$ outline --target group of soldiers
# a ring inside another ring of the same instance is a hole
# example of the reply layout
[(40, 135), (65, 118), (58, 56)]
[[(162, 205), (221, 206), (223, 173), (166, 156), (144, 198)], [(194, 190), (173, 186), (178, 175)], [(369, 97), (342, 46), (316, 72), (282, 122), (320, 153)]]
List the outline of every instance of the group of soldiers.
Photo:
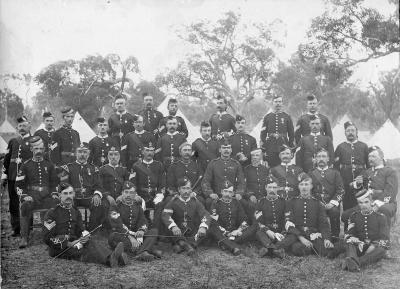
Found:
[[(301, 116), (295, 128), (290, 116), (283, 111), (283, 99), (280, 95), (273, 98), (273, 111), (264, 117), (259, 147), (254, 137), (246, 133), (246, 118), (239, 115), (235, 117), (227, 112), (227, 100), (220, 95), (217, 99), (217, 112), (200, 125), (201, 136), (191, 144), (186, 140), (190, 133), (183, 119), (177, 115), (178, 105), (176, 98), (168, 101), (169, 116), (164, 116), (155, 109), (152, 95), (143, 94), (144, 108), (136, 116), (126, 111), (126, 98), (119, 94), (114, 101), (115, 112), (106, 120), (103, 116), (97, 119), (97, 135), (88, 143), (81, 143), (79, 132), (72, 129), (75, 111), (68, 106), (61, 111), (64, 123), (58, 130), (54, 128), (54, 117), (49, 111), (43, 114), (44, 128), (30, 135), (30, 124), (26, 117), (17, 118), (19, 137), (10, 140), (4, 162), (2, 178), (3, 184), (8, 183), (11, 221), (14, 236), (21, 236), (20, 249), (27, 246), (33, 212), (42, 209), (49, 209), (43, 223), (44, 239), (52, 256), (106, 264), (112, 267), (128, 264), (127, 254), (138, 260), (149, 261), (163, 257), (156, 243), (162, 241), (172, 242), (174, 252), (192, 254), (203, 240), (215, 241), (220, 248), (239, 256), (242, 243), (256, 240), (260, 246), (260, 256), (283, 258), (287, 253), (301, 256), (312, 254), (333, 258), (345, 251), (346, 257), (342, 263), (343, 269), (355, 271), (384, 257), (389, 246), (389, 229), (396, 212), (397, 177), (393, 169), (385, 165), (383, 151), (377, 147), (369, 147), (358, 139), (356, 126), (348, 121), (343, 127), (347, 140), (334, 149), (329, 119), (318, 112), (318, 100), (312, 95), (307, 97), (307, 114)], [(91, 237), (99, 228), (109, 231), (108, 238), (109, 249)], [(340, 233), (342, 220), (344, 224), (344, 238)], [(90, 217), (82, 218), (81, 210)]]

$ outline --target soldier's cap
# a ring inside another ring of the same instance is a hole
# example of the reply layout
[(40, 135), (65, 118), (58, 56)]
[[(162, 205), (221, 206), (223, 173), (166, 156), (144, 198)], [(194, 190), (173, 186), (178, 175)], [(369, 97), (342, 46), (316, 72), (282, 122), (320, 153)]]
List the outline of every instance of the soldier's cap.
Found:
[(210, 127), (211, 126), (209, 122), (204, 120), (203, 120), (200, 125), (200, 127)]
[(134, 114), (133, 117), (133, 122), (136, 122), (140, 119), (142, 119), (142, 116), (140, 115)]
[(155, 150), (155, 148), (152, 142), (147, 142), (149, 143), (144, 143), (143, 146), (144, 149), (151, 150)]
[(252, 155), (259, 153), (262, 153), (262, 148), (257, 148), (253, 149), (250, 153)]
[(225, 180), (222, 185), (222, 190), (224, 190), (232, 188), (232, 191), (234, 186), (229, 180)]
[(307, 100), (308, 101), (316, 100), (318, 98), (314, 95), (312, 94), (309, 94), (309, 96), (308, 94), (306, 98)]
[(236, 119), (235, 117), (236, 121), (236, 122), (241, 121), (246, 119), (244, 117), (240, 115), (236, 115)]
[(170, 97), (168, 101), (168, 105), (171, 103), (178, 103), (177, 99), (174, 97)]
[(144, 98), (148, 96), (153, 97), (150, 93), (146, 92), (145, 91), (142, 95), (143, 99)]
[(105, 123), (106, 121), (107, 120), (103, 117), (98, 117), (97, 119), (97, 123)]
[(30, 138), (30, 142), (29, 140), (31, 146), (35, 146), (40, 144), (44, 142), (43, 141), (39, 136), (34, 136)]
[(42, 116), (44, 118), (53, 117), (54, 118), (53, 114), (50, 112), (44, 112)]
[(282, 98), (282, 95), (276, 94), (274, 94), (272, 98), (274, 100), (280, 98)]
[(61, 182), (58, 186), (58, 192), (60, 193), (65, 190), (69, 188), (69, 187), (73, 188), (72, 185), (66, 182)]
[(284, 144), (280, 146), (279, 151), (280, 152), (287, 151), (285, 150), (290, 150), (291, 152), (291, 148), (285, 144)]
[(73, 111), (72, 107), (68, 106), (63, 108), (62, 107), (61, 112), (64, 116), (65, 115), (74, 113), (74, 109)]
[(317, 155), (322, 152), (324, 152), (328, 154), (328, 151), (324, 148), (320, 148), (316, 151), (316, 155)]
[(177, 181), (177, 187), (181, 187), (186, 186), (189, 184), (191, 184), (189, 179), (186, 177), (181, 177), (183, 178), (179, 178)]
[(270, 173), (266, 179), (266, 185), (273, 183), (274, 183), (278, 184), (278, 180), (272, 175)]
[(225, 146), (223, 147), (231, 146), (231, 143), (229, 139), (224, 137), (224, 139), (223, 137), (220, 141), (220, 147), (221, 147)]
[(320, 118), (316, 115), (311, 115), (310, 117), (310, 121), (313, 121), (318, 119)]
[(17, 123), (23, 123), (28, 121), (27, 117), (23, 116), (21, 116), (17, 118)]
[(179, 151), (181, 151), (183, 147), (189, 146), (191, 149), (191, 144), (189, 142), (186, 142), (182, 143), (179, 147)]
[(380, 147), (375, 145), (368, 148), (368, 153), (370, 153), (374, 151), (382, 151)]
[(77, 147), (77, 151), (78, 149), (81, 150), (89, 150), (89, 144), (87, 142), (83, 142)]
[(122, 191), (123, 190), (129, 190), (133, 189), (136, 190), (136, 186), (131, 182), (129, 181), (125, 181), (123, 185)]
[(120, 150), (119, 147), (113, 146), (109, 149), (108, 153), (109, 152), (118, 152), (119, 154)]
[(344, 123), (344, 127), (345, 131), (349, 126), (354, 126), (356, 128), (355, 124), (350, 121), (348, 121)]
[(172, 120), (176, 120), (177, 119), (176, 116), (168, 115), (166, 118), (167, 121)]
[(312, 180), (310, 176), (306, 173), (303, 172), (298, 175), (298, 180), (300, 183), (307, 180)]
[(363, 189), (361, 190), (355, 194), (356, 199), (361, 201), (362, 200), (367, 198), (372, 194), (372, 190)]
[(122, 99), (126, 100), (127, 99), (125, 95), (123, 93), (119, 93), (114, 97), (114, 101), (119, 100), (117, 99)]

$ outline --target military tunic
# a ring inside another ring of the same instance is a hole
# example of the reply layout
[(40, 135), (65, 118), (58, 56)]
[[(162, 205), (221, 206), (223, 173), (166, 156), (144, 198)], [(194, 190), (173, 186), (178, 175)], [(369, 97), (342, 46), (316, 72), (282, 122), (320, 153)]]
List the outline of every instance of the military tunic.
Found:
[(255, 196), (258, 200), (266, 195), (266, 188), (265, 188), (268, 177), (270, 173), (270, 169), (263, 165), (254, 166), (251, 164), (244, 168), (244, 175), (246, 183), (246, 193), (248, 197)]
[(204, 173), (210, 161), (219, 157), (219, 145), (217, 141), (211, 139), (207, 140), (202, 139), (204, 138), (199, 138), (194, 141), (192, 145), (193, 155), (199, 164), (202, 171)]
[(188, 163), (182, 160), (178, 160), (172, 164), (169, 168), (167, 174), (167, 187), (174, 192), (178, 191), (177, 183), (178, 179), (185, 177), (189, 179), (191, 183), (193, 189), (198, 195), (201, 191), (201, 181), (198, 179), (202, 176), (200, 166), (195, 162), (190, 159)]
[(109, 164), (102, 166), (99, 170), (99, 177), (103, 191), (103, 195), (109, 195), (115, 199), (121, 195), (122, 189), (124, 182), (129, 180), (134, 177), (132, 173), (131, 175), (126, 168), (118, 165), (114, 167)]
[(90, 140), (89, 144), (90, 154), (88, 161), (90, 163), (98, 167), (100, 167), (108, 163), (108, 153), (111, 147), (118, 148), (118, 144), (115, 140), (114, 138), (107, 136), (103, 137), (99, 136), (97, 136)]
[[(311, 133), (311, 129), (309, 123), (310, 123), (310, 119), (311, 113), (307, 113), (307, 114), (301, 116), (297, 122), (296, 127), (295, 135), (296, 143), (298, 144), (301, 138), (310, 134)], [(334, 138), (333, 137), (330, 123), (328, 118), (325, 116), (319, 113), (316, 114), (321, 121), (321, 134), (323, 135), (328, 136), (332, 139)]]
[(166, 169), (176, 160), (180, 157), (179, 148), (180, 145), (186, 142), (186, 140), (185, 136), (177, 132), (176, 132), (172, 134), (169, 133), (165, 134), (158, 139), (157, 149), (158, 157), (159, 160), (162, 161)]
[(109, 133), (110, 135), (118, 145), (120, 148), (123, 137), (134, 130), (134, 125), (133, 127), (134, 120), (134, 116), (127, 112), (122, 113), (116, 112), (109, 117), (108, 121), (109, 129)]
[[(255, 149), (257, 148), (257, 144), (256, 139), (248, 134), (244, 133), (237, 132), (230, 137), (230, 141), (232, 146), (232, 156), (240, 162), (243, 167), (243, 168), (251, 163), (251, 156), (250, 152)], [(247, 157), (247, 161), (240, 161), (237, 155), (238, 153), (242, 153)]]
[(280, 233), (284, 231), (285, 215), (285, 200), (282, 198), (278, 198), (275, 200), (270, 200), (266, 197), (262, 197), (258, 202), (255, 213), (256, 219), (259, 224), (260, 229), (263, 231), (271, 230), (271, 231)]
[(55, 131), (55, 129), (53, 129), (49, 131), (45, 129), (38, 129), (34, 134), (34, 136), (38, 136), (42, 139), (44, 144), (45, 150), (46, 159), (51, 160), (51, 155), (50, 155), (52, 150), (51, 147), (53, 143), (52, 142), (53, 135)]
[(217, 113), (212, 114), (209, 121), (211, 126), (211, 135), (213, 139), (216, 139), (218, 135), (220, 136), (225, 132), (232, 133), (236, 132), (236, 128), (235, 124), (236, 122), (234, 117), (226, 112), (221, 113), (217, 112)]
[(158, 132), (160, 122), (163, 117), (162, 113), (154, 109), (144, 109), (139, 112), (139, 116), (140, 115), (143, 117), (144, 123), (144, 130), (154, 134), (157, 139), (159, 136), (159, 130)]
[[(183, 118), (179, 116), (175, 116), (175, 117), (177, 120), (178, 125), (176, 130), (187, 138), (189, 133), (185, 122)], [(164, 117), (160, 120), (159, 127), (159, 132), (160, 136), (161, 136), (168, 132), (167, 131), (166, 125), (168, 117)]]
[(154, 147), (156, 144), (156, 139), (153, 133), (144, 130), (140, 132), (135, 131), (130, 133), (125, 136), (122, 143), (121, 154), (121, 161), (123, 165), (130, 169), (132, 168), (133, 164), (143, 157), (142, 154), (143, 147), (148, 147), (150, 143)]
[(69, 163), (75, 161), (75, 152), (76, 148), (80, 146), (80, 137), (78, 132), (70, 127), (65, 125), (60, 128), (54, 132), (52, 139), (53, 145), (52, 143), (52, 148), (51, 159), (56, 166), (64, 165)]
[(278, 186), (280, 187), (279, 194), (285, 199), (290, 199), (294, 197), (299, 195), (298, 185), (299, 183), (298, 178), (299, 174), (303, 172), (301, 168), (295, 165), (291, 164), (285, 164), (283, 163), (271, 169), (271, 175), (275, 177), (278, 181)]

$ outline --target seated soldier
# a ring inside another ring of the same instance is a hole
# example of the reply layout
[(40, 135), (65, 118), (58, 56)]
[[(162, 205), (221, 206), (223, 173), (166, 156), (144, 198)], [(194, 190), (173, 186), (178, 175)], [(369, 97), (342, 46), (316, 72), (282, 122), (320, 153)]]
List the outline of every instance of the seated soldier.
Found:
[(330, 239), (330, 229), (328, 219), (323, 205), (316, 199), (312, 197), (311, 192), (313, 186), (312, 183), (312, 179), (305, 173), (301, 173), (299, 176), (299, 184), (300, 196), (294, 198), (286, 202), (286, 215), (285, 229), (288, 233), (282, 241), (278, 244), (280, 248), (290, 249), (293, 254), (297, 256), (303, 256), (311, 254), (313, 251), (320, 256), (326, 256), (331, 253), (334, 246), (329, 239)]
[(267, 179), (266, 190), (266, 196), (260, 199), (257, 205), (255, 215), (258, 230), (256, 233), (257, 240), (262, 244), (262, 248), (260, 250), (260, 257), (266, 256), (283, 258), (285, 255), (284, 249), (276, 246), (278, 242), (283, 240), (284, 236), (285, 208), (285, 199), (281, 196), (279, 194), (278, 180), (272, 177)]
[(373, 191), (364, 189), (357, 193), (356, 196), (360, 210), (353, 212), (349, 220), (348, 230), (345, 235), (346, 245), (346, 257), (342, 264), (342, 269), (347, 269), (350, 271), (360, 271), (360, 268), (378, 261), (386, 255), (386, 250), (389, 249), (389, 228), (384, 214), (374, 211), (372, 203)]
[(82, 217), (80, 211), (73, 206), (75, 194), (72, 186), (66, 182), (59, 185), (59, 194), (60, 204), (54, 208), (50, 209), (46, 214), (44, 220), (43, 235), (43, 239), (49, 248), (49, 255), (52, 257), (57, 257), (107, 265), (113, 268), (119, 265), (126, 265), (128, 260), (124, 250), (124, 244), (119, 242), (114, 251), (110, 251), (107, 247), (99, 243), (94, 240), (90, 240), (91, 233), (83, 230)]
[(192, 196), (191, 184), (189, 178), (181, 178), (177, 182), (179, 197), (178, 195), (169, 202), (165, 207), (162, 213), (162, 220), (166, 227), (172, 232), (169, 233), (176, 237), (174, 240), (174, 246), (173, 248), (174, 252), (179, 253), (183, 251), (186, 251), (188, 255), (192, 255), (196, 252), (195, 249), (203, 238), (206, 236), (210, 223), (210, 215), (205, 209), (201, 202)]
[(256, 226), (251, 226), (249, 227), (246, 214), (240, 202), (234, 198), (234, 188), (232, 183), (228, 181), (225, 181), (221, 193), (221, 198), (214, 201), (211, 205), (211, 215), (212, 221), (209, 233), (218, 243), (219, 246), (223, 249), (228, 249), (234, 255), (239, 255), (241, 251), (239, 244), (249, 240), (249, 239), (253, 237), (257, 228)]
[(122, 194), (120, 200), (115, 207), (110, 209), (110, 222), (112, 230), (111, 234), (109, 235), (108, 242), (111, 248), (115, 248), (119, 242), (123, 242), (126, 251), (137, 256), (136, 259), (143, 261), (150, 261), (156, 258), (161, 258), (161, 251), (152, 249), (157, 240), (158, 230), (155, 228), (148, 230), (148, 223), (140, 203), (135, 200), (137, 196), (136, 188), (133, 183), (128, 181), (124, 183)]

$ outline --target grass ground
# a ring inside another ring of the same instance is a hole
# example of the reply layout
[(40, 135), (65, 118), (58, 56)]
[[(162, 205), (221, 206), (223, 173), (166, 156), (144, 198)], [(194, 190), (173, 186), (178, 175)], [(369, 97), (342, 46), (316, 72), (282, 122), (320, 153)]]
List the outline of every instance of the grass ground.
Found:
[(259, 258), (257, 254), (257, 248), (250, 246), (244, 248), (244, 252), (241, 256), (235, 257), (216, 248), (200, 248), (196, 257), (172, 254), (168, 244), (162, 245), (165, 250), (165, 255), (162, 260), (149, 263), (143, 263), (133, 260), (128, 267), (113, 269), (98, 265), (57, 259), (53, 261), (49, 258), (45, 247), (40, 241), (38, 232), (32, 245), (28, 249), (18, 250), (18, 238), (9, 237), (10, 231), (7, 208), (8, 201), (6, 195), (2, 193), (1, 216), (1, 266), (2, 288), (63, 288), (67, 289), (78, 288), (164, 288), (244, 288), (248, 289), (265, 288), (355, 288), (400, 288), (400, 215), (391, 233), (392, 243), (391, 257), (371, 266), (358, 273), (351, 273), (340, 269), (340, 259), (332, 260), (311, 256), (306, 258), (288, 257), (282, 260)]

